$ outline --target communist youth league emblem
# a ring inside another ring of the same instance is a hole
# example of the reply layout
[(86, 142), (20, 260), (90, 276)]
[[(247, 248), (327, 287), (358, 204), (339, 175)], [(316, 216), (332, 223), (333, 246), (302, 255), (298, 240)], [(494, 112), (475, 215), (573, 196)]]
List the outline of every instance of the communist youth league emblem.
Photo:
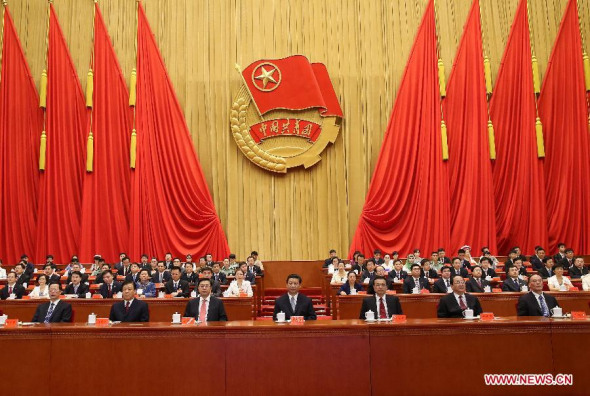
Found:
[(240, 150), (255, 164), (270, 171), (284, 173), (290, 168), (300, 166), (308, 168), (321, 160), (320, 154), (326, 147), (328, 143), (334, 143), (338, 135), (343, 115), (326, 68), (322, 63), (310, 63), (307, 58), (301, 55), (295, 55), (287, 58), (272, 60), (260, 60), (252, 63), (242, 71), (236, 66), (242, 77), (243, 83), (234, 100), (231, 113), (231, 132)]

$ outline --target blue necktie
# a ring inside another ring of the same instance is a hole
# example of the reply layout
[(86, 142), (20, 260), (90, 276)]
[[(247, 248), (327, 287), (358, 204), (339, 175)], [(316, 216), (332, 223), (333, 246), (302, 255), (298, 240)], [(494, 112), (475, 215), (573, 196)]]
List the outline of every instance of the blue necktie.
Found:
[(50, 319), (53, 313), (55, 307), (55, 303), (51, 302), (53, 303), (50, 303), (50, 306), (44, 319), (44, 323), (50, 323)]
[(542, 312), (544, 317), (549, 317), (549, 310), (544, 298), (542, 294), (539, 297), (539, 301), (541, 306)]

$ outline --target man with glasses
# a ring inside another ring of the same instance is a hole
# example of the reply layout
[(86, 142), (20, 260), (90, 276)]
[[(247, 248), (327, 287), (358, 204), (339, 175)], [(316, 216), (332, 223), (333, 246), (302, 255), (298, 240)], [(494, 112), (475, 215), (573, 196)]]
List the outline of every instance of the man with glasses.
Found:
[(464, 279), (459, 275), (454, 275), (452, 278), (452, 292), (444, 296), (440, 299), (437, 314), (438, 318), (463, 318), (463, 312), (468, 308), (473, 310), (473, 315), (477, 316), (481, 314), (482, 310), (479, 300), (474, 296), (465, 292), (466, 290), (466, 284)]
[(61, 301), (59, 297), (61, 293), (60, 285), (56, 283), (49, 284), (49, 295), (50, 301), (42, 304), (38, 305), (31, 322), (44, 323), (71, 322), (72, 312), (72, 308), (70, 304), (64, 301)]

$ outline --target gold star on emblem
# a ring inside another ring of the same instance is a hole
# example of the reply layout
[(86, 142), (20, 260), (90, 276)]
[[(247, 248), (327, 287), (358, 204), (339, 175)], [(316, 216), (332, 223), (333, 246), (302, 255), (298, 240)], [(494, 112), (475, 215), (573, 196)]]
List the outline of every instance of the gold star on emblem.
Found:
[(277, 82), (273, 76), (273, 75), (276, 70), (275, 68), (271, 69), (272, 70), (267, 71), (263, 65), (261, 68), (260, 66), (260, 75), (256, 76), (255, 79), (257, 79), (262, 80), (263, 88), (264, 89), (266, 89), (266, 87), (269, 81), (273, 82), (273, 83), (277, 84)]

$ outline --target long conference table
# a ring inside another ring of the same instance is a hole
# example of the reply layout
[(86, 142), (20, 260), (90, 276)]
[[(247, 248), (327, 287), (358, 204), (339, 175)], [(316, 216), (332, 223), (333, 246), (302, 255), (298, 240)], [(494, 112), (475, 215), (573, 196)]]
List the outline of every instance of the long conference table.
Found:
[[(590, 320), (504, 317), (493, 321), (470, 321), (458, 319), (409, 319), (404, 323), (367, 323), (358, 319), (309, 321), (303, 324), (277, 324), (271, 321), (240, 321), (203, 323), (196, 325), (173, 325), (168, 322), (124, 323), (101, 327), (91, 326), (81, 323), (22, 326), (15, 328), (0, 328), (0, 347), (4, 358), (0, 374), (1, 394), (6, 395), (193, 395), (406, 395), (581, 395), (590, 393), (587, 346), (590, 335)], [(519, 374), (573, 374), (573, 386), (485, 386), (484, 374)]]

